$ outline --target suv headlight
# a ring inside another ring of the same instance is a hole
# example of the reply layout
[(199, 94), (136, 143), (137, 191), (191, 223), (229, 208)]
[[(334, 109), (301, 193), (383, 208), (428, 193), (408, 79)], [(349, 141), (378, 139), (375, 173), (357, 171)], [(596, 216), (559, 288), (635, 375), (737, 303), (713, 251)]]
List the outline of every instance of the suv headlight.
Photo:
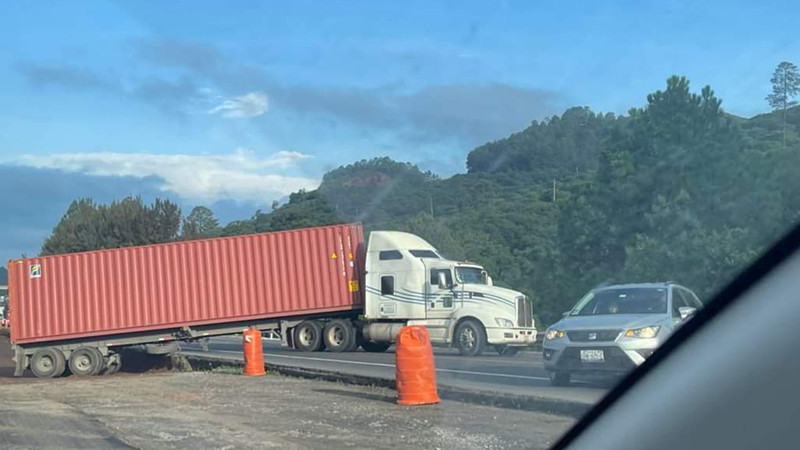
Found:
[(514, 324), (511, 320), (503, 318), (496, 318), (495, 320), (498, 325), (498, 326), (506, 328), (513, 328)]
[(554, 340), (562, 338), (565, 336), (565, 333), (562, 331), (554, 329), (548, 329), (545, 336), (547, 340)]
[(661, 326), (648, 326), (636, 329), (630, 329), (625, 331), (625, 336), (635, 338), (652, 338), (656, 336)]

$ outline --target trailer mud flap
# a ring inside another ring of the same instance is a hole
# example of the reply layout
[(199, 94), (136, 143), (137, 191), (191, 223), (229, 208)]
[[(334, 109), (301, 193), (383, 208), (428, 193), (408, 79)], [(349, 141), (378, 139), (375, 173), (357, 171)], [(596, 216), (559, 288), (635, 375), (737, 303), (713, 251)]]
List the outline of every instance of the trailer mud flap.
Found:
[(15, 363), (15, 367), (14, 376), (19, 377), (23, 375), (25, 370), (28, 365), (28, 356), (25, 355), (24, 349), (20, 347), (15, 345), (14, 348), (14, 355), (12, 359)]

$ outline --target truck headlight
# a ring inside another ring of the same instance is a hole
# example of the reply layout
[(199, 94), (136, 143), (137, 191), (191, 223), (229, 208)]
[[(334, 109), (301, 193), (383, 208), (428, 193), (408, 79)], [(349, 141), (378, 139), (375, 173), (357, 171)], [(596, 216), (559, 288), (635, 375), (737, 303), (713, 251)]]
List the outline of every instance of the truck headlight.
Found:
[(548, 329), (545, 336), (547, 340), (554, 340), (562, 338), (565, 336), (565, 333), (562, 331), (554, 329)]
[(513, 328), (514, 324), (511, 320), (503, 318), (496, 318), (495, 320), (498, 325), (498, 326), (506, 328)]
[(656, 336), (661, 326), (647, 326), (642, 328), (626, 330), (625, 335), (626, 337), (639, 338), (652, 338)]

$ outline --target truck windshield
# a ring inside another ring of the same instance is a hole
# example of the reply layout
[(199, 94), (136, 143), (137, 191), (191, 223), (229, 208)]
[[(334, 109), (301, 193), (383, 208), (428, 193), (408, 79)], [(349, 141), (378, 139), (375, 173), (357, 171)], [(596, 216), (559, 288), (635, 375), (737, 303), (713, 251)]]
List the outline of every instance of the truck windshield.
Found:
[(464, 267), (456, 268), (456, 277), (459, 282), (464, 283), (481, 284), (485, 284), (482, 277), (482, 269), (478, 268)]
[(666, 313), (667, 307), (667, 301), (666, 288), (628, 288), (626, 289), (612, 289), (590, 292), (577, 304), (570, 314), (582, 316), (587, 315), (620, 314), (653, 314)]

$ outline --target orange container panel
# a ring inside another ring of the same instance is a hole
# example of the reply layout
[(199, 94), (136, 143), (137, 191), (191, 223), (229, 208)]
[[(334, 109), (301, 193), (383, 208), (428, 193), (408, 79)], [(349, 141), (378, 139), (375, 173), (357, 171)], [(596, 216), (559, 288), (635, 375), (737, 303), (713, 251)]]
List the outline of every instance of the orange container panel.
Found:
[(363, 272), (365, 250), (361, 224), (347, 224), (286, 231), (30, 258), (9, 261), (9, 288), (12, 342), (17, 344), (78, 338), (276, 317), (363, 309)]

